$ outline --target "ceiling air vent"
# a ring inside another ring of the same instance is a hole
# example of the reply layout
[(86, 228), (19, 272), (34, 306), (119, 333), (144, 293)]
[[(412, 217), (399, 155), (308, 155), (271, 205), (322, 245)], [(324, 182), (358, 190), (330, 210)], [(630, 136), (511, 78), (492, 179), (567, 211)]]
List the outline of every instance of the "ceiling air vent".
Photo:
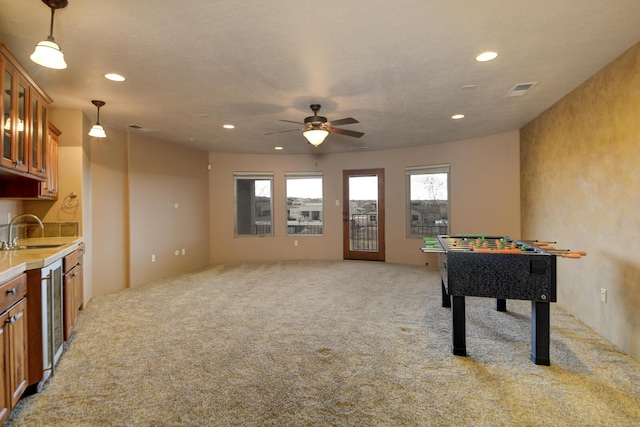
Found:
[(153, 130), (154, 129), (146, 128), (144, 127), (136, 124), (132, 124), (128, 126), (129, 128), (137, 131), (146, 132), (152, 132)]
[(507, 92), (506, 97), (523, 96), (531, 90), (537, 83), (538, 82), (530, 82), (528, 83), (521, 83), (517, 84)]

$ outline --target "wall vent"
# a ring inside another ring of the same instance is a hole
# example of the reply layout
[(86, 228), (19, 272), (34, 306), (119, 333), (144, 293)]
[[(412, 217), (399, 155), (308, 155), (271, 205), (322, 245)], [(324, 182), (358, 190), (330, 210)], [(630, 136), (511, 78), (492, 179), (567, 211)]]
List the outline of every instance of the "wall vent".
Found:
[(523, 96), (531, 90), (537, 83), (538, 82), (531, 82), (527, 83), (521, 83), (517, 84), (507, 92), (506, 97), (521, 96)]
[(153, 130), (154, 129), (146, 128), (144, 127), (136, 124), (132, 124), (128, 126), (131, 129), (143, 132), (152, 132)]

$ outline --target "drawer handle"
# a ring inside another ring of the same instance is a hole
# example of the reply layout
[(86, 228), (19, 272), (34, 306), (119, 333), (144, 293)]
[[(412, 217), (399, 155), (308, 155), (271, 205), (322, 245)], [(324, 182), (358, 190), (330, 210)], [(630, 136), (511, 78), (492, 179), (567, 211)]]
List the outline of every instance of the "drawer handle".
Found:
[(6, 291), (6, 292), (7, 295), (12, 294), (10, 295), (15, 296), (17, 293), (17, 291), (15, 287), (11, 289)]
[(12, 316), (6, 320), (6, 324), (7, 323), (11, 325), (15, 324), (18, 318), (16, 317), (18, 316)]

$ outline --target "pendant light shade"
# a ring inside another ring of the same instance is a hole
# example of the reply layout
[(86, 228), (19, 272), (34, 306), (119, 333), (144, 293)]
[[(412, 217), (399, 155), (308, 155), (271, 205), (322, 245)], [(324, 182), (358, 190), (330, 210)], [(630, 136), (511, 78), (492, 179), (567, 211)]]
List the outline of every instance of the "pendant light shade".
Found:
[(101, 107), (105, 105), (105, 102), (97, 100), (90, 101), (97, 107), (97, 119), (96, 124), (94, 124), (88, 134), (90, 136), (98, 138), (106, 138), (106, 133), (100, 122), (99, 112)]
[(328, 131), (320, 129), (311, 129), (313, 130), (308, 130), (302, 133), (308, 141), (308, 142), (316, 147), (323, 143), (323, 142), (329, 133)]
[(29, 58), (34, 62), (45, 67), (55, 69), (67, 69), (67, 63), (65, 62), (63, 53), (58, 44), (52, 39), (48, 39), (42, 41), (37, 44), (34, 52)]
[(30, 58), (34, 62), (45, 67), (55, 69), (64, 69), (68, 67), (64, 59), (64, 55), (61, 48), (55, 41), (53, 34), (54, 13), (56, 9), (67, 7), (68, 1), (66, 0), (42, 0), (51, 10), (50, 33), (46, 40), (39, 42)]
[[(19, 133), (24, 131), (24, 120), (20, 119), (18, 119), (17, 129)], [(11, 130), (11, 122), (10, 117), (7, 117), (5, 121), (4, 128), (4, 129), (8, 131)]]
[(94, 125), (93, 125), (89, 133), (89, 137), (90, 136), (98, 138), (106, 138), (106, 133), (104, 129), (101, 125), (97, 124), (96, 124)]

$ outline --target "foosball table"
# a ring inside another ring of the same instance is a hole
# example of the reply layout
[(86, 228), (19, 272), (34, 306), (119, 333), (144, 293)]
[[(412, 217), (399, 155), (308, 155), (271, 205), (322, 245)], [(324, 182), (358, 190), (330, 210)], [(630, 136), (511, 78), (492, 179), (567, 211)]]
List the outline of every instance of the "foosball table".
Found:
[(451, 307), (452, 317), (452, 347), (454, 355), (466, 356), (465, 296), (496, 298), (494, 308), (498, 311), (506, 311), (506, 299), (531, 300), (531, 360), (537, 365), (550, 365), (549, 351), (550, 339), (550, 302), (556, 302), (556, 257), (579, 259), (587, 253), (583, 251), (573, 251), (566, 249), (556, 249), (552, 244), (556, 242), (519, 241), (506, 236), (496, 237), (481, 235), (459, 235), (451, 236), (424, 237), (425, 246), (421, 252), (437, 252), (442, 288), (442, 307)]

